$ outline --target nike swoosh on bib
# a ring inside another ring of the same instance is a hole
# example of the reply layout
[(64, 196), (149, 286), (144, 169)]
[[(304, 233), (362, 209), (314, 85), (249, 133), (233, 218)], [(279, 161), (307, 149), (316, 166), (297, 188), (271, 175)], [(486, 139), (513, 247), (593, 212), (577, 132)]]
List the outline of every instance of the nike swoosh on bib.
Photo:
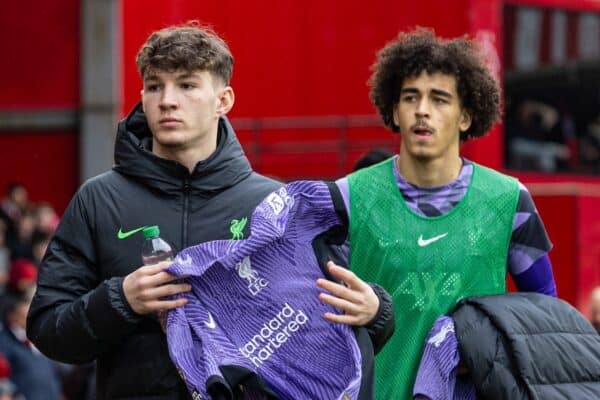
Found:
[(423, 239), (423, 237), (421, 234), (418, 239), (418, 244), (420, 247), (424, 247), (448, 235), (448, 232), (445, 233), (428, 239)]
[(119, 230), (117, 234), (118, 239), (124, 239), (146, 228), (148, 226), (144, 226), (125, 232), (123, 232), (121, 228)]

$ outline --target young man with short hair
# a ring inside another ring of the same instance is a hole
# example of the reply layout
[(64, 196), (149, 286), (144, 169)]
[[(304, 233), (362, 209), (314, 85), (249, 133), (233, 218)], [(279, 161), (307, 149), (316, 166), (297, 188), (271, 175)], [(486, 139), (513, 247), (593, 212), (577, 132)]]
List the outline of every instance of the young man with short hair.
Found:
[(351, 270), (363, 279), (381, 284), (393, 297), (398, 330), (376, 359), (376, 397), (380, 399), (412, 399), (412, 390), (424, 340), (437, 317), (450, 311), (460, 299), (469, 296), (501, 293), (505, 291), (505, 274), (510, 272), (519, 290), (540, 292), (555, 296), (556, 290), (547, 252), (552, 248), (528, 190), (516, 180), (460, 157), (460, 145), (464, 141), (484, 135), (499, 118), (500, 95), (497, 83), (485, 66), (474, 42), (464, 38), (445, 41), (436, 37), (431, 30), (419, 29), (409, 33), (402, 33), (380, 51), (371, 80), (371, 98), (387, 127), (401, 135), (401, 147), (398, 155), (372, 167), (356, 172), (337, 182), (345, 198), (350, 217), (349, 237)]
[[(179, 250), (195, 244), (221, 239), (241, 239), (250, 235), (247, 220), (258, 203), (282, 184), (253, 172), (226, 116), (234, 104), (234, 92), (229, 84), (232, 72), (233, 58), (225, 42), (211, 31), (193, 24), (162, 29), (153, 33), (138, 52), (137, 65), (143, 81), (142, 100), (126, 118), (119, 123), (115, 147), (114, 169), (86, 182), (71, 201), (51, 242), (40, 269), (38, 288), (29, 315), (27, 330), (30, 338), (42, 352), (55, 359), (70, 363), (82, 363), (97, 360), (97, 399), (180, 399), (189, 397), (184, 383), (169, 357), (166, 338), (154, 314), (184, 306), (188, 299), (176, 295), (190, 290), (190, 284), (175, 281), (176, 277), (166, 272), (169, 262), (140, 267), (141, 231), (146, 226), (159, 225), (162, 236)], [(350, 309), (344, 309), (347, 324), (366, 326), (375, 343), (388, 326), (391, 304), (377, 288), (363, 285), (349, 292), (365, 300), (359, 304), (349, 299)], [(355, 276), (349, 271), (341, 271), (333, 275), (342, 280)]]

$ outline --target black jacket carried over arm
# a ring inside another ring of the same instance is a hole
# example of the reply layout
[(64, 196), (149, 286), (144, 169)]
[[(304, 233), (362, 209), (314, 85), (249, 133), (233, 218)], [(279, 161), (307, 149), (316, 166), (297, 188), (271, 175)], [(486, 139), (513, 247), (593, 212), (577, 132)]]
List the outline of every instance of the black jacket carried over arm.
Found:
[[(161, 236), (173, 245), (176, 250), (207, 241), (232, 238), (231, 223), (250, 216), (255, 207), (267, 194), (280, 187), (280, 183), (253, 172), (231, 127), (225, 118), (220, 119), (217, 149), (208, 159), (198, 163), (192, 173), (177, 162), (160, 158), (151, 152), (151, 134), (139, 103), (131, 114), (119, 124), (115, 147), (115, 166), (112, 170), (87, 181), (72, 199), (50, 244), (39, 271), (38, 287), (31, 306), (27, 323), (27, 336), (47, 356), (66, 363), (84, 363), (94, 360), (98, 361), (97, 380), (98, 399), (175, 399), (188, 397), (187, 390), (169, 358), (166, 338), (155, 318), (135, 314), (125, 299), (122, 286), (123, 278), (141, 265), (140, 253), (143, 239), (141, 234), (120, 235), (148, 225), (160, 225)], [(378, 320), (371, 324), (370, 331), (375, 343), (384, 342), (390, 334), (391, 302), (383, 297)]]
[(588, 321), (575, 309), (565, 302), (550, 296), (534, 293), (513, 293), (504, 295), (467, 298), (459, 303), (452, 315), (454, 320), (461, 361), (466, 365), (476, 389), (478, 398), (490, 400), (519, 400), (600, 399), (600, 337)]

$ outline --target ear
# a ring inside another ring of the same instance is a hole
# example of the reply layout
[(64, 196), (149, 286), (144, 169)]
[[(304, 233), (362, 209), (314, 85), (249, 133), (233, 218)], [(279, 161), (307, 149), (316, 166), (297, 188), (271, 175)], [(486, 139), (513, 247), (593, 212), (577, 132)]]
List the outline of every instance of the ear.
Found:
[(142, 104), (142, 110), (145, 114), (144, 104), (143, 99), (144, 91), (142, 88), (140, 91), (140, 100)]
[(397, 112), (397, 104), (398, 103), (394, 104), (392, 111), (393, 115), (393, 121), (395, 125), (399, 127), (400, 126), (399, 119)]
[(216, 108), (217, 116), (220, 117), (228, 113), (232, 109), (235, 99), (235, 95), (232, 86), (225, 86), (222, 90), (217, 100), (217, 106)]
[(464, 109), (461, 111), (461, 115), (459, 123), (459, 128), (460, 132), (464, 132), (468, 130), (470, 128), (472, 121), (471, 113), (468, 110)]

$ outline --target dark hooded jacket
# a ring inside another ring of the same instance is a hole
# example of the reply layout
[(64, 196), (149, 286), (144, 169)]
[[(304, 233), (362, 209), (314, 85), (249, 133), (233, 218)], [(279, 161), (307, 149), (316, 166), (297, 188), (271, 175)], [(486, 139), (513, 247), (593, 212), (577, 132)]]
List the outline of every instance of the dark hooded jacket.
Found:
[[(198, 163), (192, 173), (175, 161), (160, 158), (151, 152), (152, 136), (139, 104), (127, 118), (119, 123), (115, 147), (115, 165), (112, 170), (86, 181), (72, 199), (50, 244), (39, 271), (38, 287), (31, 306), (27, 323), (27, 336), (47, 356), (66, 363), (84, 363), (97, 360), (97, 399), (175, 399), (188, 397), (185, 387), (169, 357), (166, 338), (155, 317), (135, 314), (125, 299), (122, 286), (123, 278), (141, 265), (142, 234), (133, 231), (143, 226), (158, 225), (163, 237), (177, 250), (206, 241), (233, 238), (233, 223), (251, 215), (254, 208), (267, 194), (280, 187), (281, 183), (253, 172), (227, 119), (220, 118), (217, 149), (209, 158)], [(381, 330), (386, 339), (391, 334), (389, 320), (381, 317), (373, 326)], [(391, 304), (383, 301), (379, 316), (390, 317)], [(238, 239), (240, 225), (238, 221), (235, 232)], [(248, 234), (249, 222), (243, 232), (245, 238)]]
[(600, 399), (600, 338), (591, 325), (577, 310), (562, 300), (536, 293), (514, 293), (504, 295), (467, 298), (459, 303), (453, 314), (461, 361), (466, 365), (477, 392), (477, 398), (491, 400), (519, 400)]

